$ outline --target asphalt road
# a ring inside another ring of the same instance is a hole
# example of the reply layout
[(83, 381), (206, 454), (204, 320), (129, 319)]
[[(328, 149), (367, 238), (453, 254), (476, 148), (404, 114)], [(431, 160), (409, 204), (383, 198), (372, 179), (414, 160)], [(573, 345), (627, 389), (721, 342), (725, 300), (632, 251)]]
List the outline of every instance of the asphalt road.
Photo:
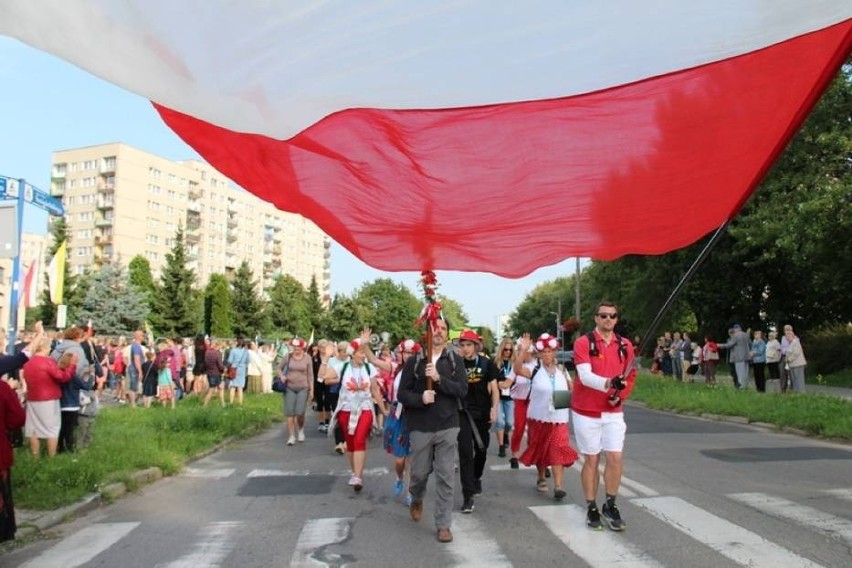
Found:
[[(287, 449), (280, 427), (195, 463), (184, 474), (161, 481), (96, 512), (58, 527), (54, 538), (37, 542), (0, 557), (0, 567), (102, 566), (127, 568), (142, 567), (396, 566), (592, 566), (755, 567), (852, 566), (852, 448), (746, 426), (677, 417), (632, 406), (627, 409), (626, 477), (618, 503), (629, 528), (624, 533), (594, 532), (585, 527), (577, 464), (566, 476), (568, 496), (561, 504), (535, 491), (533, 470), (509, 471), (507, 461), (491, 449), (484, 479), (484, 492), (471, 515), (454, 514), (454, 543), (445, 546), (435, 540), (431, 483), (422, 522), (413, 524), (401, 500), (392, 496), (391, 462), (379, 448), (378, 438), (371, 443), (364, 491), (358, 496), (347, 486), (348, 474), (345, 458), (333, 454), (331, 441), (310, 430), (307, 442)], [(462, 499), (456, 490), (457, 510)]]

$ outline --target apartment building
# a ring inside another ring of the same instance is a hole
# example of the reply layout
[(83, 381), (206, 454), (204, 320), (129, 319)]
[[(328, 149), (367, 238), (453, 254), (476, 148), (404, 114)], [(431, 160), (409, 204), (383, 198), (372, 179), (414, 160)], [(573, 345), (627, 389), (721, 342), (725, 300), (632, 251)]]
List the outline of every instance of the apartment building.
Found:
[(109, 263), (120, 262), (125, 265), (138, 254), (148, 258), (156, 279), (173, 244), (177, 228), (183, 225), (190, 267), (196, 271), (200, 285), (204, 287), (213, 273), (232, 275), (244, 260), (248, 261), (262, 289), (267, 291), (278, 274), (291, 274), (306, 287), (314, 275), (322, 296), (327, 297), (330, 283), (330, 239), (312, 222), (298, 215), (281, 211), (238, 187), (206, 163), (196, 160), (174, 162), (120, 142), (54, 152), (52, 159), (51, 194), (63, 200), (70, 237), (68, 262), (74, 274)]

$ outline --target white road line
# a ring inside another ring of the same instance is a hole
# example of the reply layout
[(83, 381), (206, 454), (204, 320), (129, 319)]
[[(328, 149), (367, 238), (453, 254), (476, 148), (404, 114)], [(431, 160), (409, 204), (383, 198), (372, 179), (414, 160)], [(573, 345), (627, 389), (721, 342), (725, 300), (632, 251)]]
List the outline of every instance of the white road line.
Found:
[(458, 565), (473, 568), (495, 568), (512, 567), (511, 562), (505, 557), (493, 535), (476, 516), (458, 513), (454, 513), (452, 517), (454, 541), (448, 544), (446, 548)]
[(602, 532), (590, 530), (585, 524), (585, 509), (575, 505), (566, 505), (562, 506), (537, 506), (529, 508), (548, 528), (556, 536), (574, 553), (594, 568), (600, 567), (627, 566), (632, 568), (651, 567), (662, 567), (660, 563), (643, 550), (625, 541), (624, 537), (608, 531)]
[[(324, 471), (297, 470), (261, 469), (254, 469), (247, 474), (247, 478), (264, 477), (301, 477), (315, 475), (326, 475), (338, 477), (348, 477), (352, 474), (350, 470)], [(376, 468), (364, 468), (363, 477), (372, 476), (381, 476), (389, 473), (388, 467), (378, 467)]]
[(329, 566), (324, 560), (333, 561), (340, 558), (335, 555), (326, 552), (323, 559), (313, 558), (312, 555), (317, 549), (334, 544), (339, 544), (348, 539), (355, 518), (325, 518), (310, 520), (304, 525), (291, 558), (290, 568)]
[(659, 493), (649, 487), (629, 478), (622, 476), (621, 483), (637, 493), (644, 496), (650, 497), (654, 497), (659, 496)]
[(110, 547), (140, 525), (138, 521), (124, 523), (100, 523), (89, 526), (66, 538), (37, 557), (24, 564), (21, 568), (73, 568), (84, 564)]
[[(493, 471), (511, 471), (511, 466), (507, 462), (506, 464), (494, 465), (489, 466), (489, 469)], [(528, 466), (519, 463), (519, 470), (536, 470), (535, 466)]]
[(727, 495), (731, 498), (747, 505), (761, 512), (792, 521), (804, 526), (818, 530), (836, 538), (842, 539), (848, 544), (852, 545), (852, 522), (811, 507), (806, 506), (781, 498), (759, 493), (741, 493)]
[(816, 567), (820, 565), (798, 555), (742, 527), (716, 516), (677, 497), (651, 497), (631, 500), (632, 504), (642, 507), (661, 520), (739, 564), (753, 568), (775, 568), (779, 566)]
[(201, 478), (216, 479), (224, 479), (234, 474), (235, 469), (209, 469), (189, 468), (185, 468), (181, 475), (184, 477)]
[(832, 495), (834, 497), (850, 501), (852, 501), (852, 489), (848, 488), (840, 488), (838, 489), (825, 490), (825, 493)]
[(200, 566), (211, 567), (220, 566), (234, 547), (236, 543), (236, 531), (244, 526), (242, 522), (226, 522), (212, 522), (201, 529), (198, 539), (194, 542), (191, 551), (172, 562), (162, 565), (163, 568), (195, 568)]

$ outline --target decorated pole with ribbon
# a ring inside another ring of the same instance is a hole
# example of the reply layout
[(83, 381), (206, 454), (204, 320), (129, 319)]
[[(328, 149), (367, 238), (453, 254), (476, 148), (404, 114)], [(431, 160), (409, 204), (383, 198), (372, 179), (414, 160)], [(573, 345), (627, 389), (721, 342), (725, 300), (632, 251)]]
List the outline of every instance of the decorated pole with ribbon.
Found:
[[(425, 323), (426, 329), (425, 349), (427, 364), (432, 362), (433, 347), (432, 344), (433, 333), (439, 319), (443, 319), (443, 315), (441, 311), (441, 305), (437, 300), (437, 278), (434, 272), (430, 270), (421, 271), (421, 277), (420, 282), (424, 295), (425, 303), (420, 315), (414, 325), (415, 329)], [(432, 378), (427, 376), (426, 379), (426, 390), (433, 390)]]

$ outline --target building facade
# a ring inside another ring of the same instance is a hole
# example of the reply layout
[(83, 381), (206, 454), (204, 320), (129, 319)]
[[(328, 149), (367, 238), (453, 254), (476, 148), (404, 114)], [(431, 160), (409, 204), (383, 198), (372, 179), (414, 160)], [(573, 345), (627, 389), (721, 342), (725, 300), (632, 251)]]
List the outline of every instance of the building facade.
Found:
[[(23, 233), (21, 238), (20, 247), (21, 266), (18, 313), (17, 321), (19, 330), (24, 328), (25, 316), (24, 279), (32, 265), (34, 272), (32, 282), (31, 297), (35, 300), (32, 305), (40, 301), (42, 291), (45, 286), (44, 281), (47, 252), (52, 242), (52, 237), (47, 235)], [(0, 258), (0, 328), (6, 330), (10, 320), (13, 267), (12, 259)]]
[(63, 199), (69, 233), (68, 261), (72, 275), (109, 263), (119, 262), (126, 266), (132, 258), (140, 254), (149, 260), (155, 280), (165, 264), (166, 254), (172, 249), (178, 227), (183, 226), (190, 268), (196, 271), (199, 286), (204, 287), (213, 273), (233, 275), (244, 259), (248, 262), (263, 292), (269, 289), (279, 274), (291, 274), (307, 288), (314, 276), (321, 296), (327, 300), (330, 282), (330, 239), (312, 222), (296, 214), (281, 211), (238, 187), (206, 163), (196, 160), (174, 162), (120, 142), (53, 152), (50, 194)]

